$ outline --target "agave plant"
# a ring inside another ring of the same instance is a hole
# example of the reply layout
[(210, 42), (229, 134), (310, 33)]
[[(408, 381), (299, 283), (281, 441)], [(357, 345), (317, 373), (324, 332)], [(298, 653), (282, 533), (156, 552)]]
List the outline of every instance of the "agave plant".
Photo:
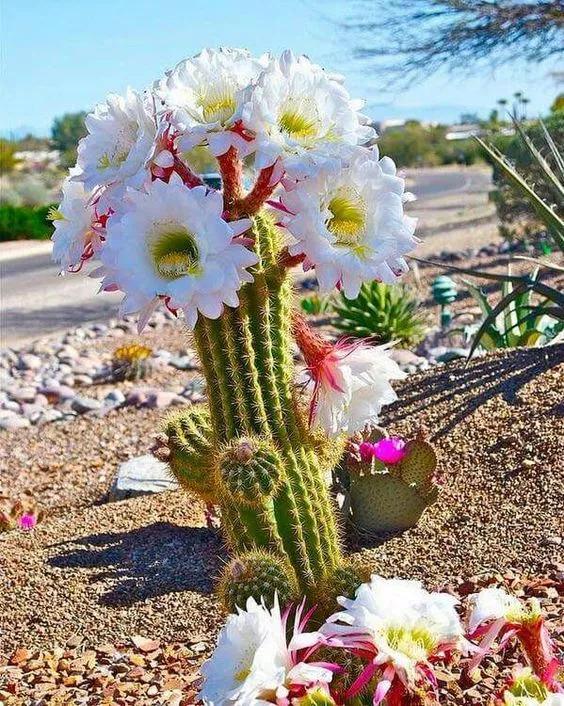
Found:
[(333, 298), (330, 296), (321, 296), (317, 293), (312, 294), (303, 298), (300, 303), (301, 308), (306, 314), (313, 315), (318, 315), (331, 312), (333, 308)]
[[(536, 305), (533, 301), (533, 289), (526, 288), (513, 297), (517, 285), (511, 280), (502, 281), (502, 299), (508, 299), (509, 303), (499, 314), (492, 316), (493, 307), (482, 290), (469, 281), (464, 280), (469, 291), (480, 307), (484, 316), (484, 323), (479, 340), (479, 346), (486, 350), (523, 346), (532, 347), (540, 347), (553, 340), (564, 330), (564, 321), (556, 319), (549, 299), (545, 298)], [(538, 276), (538, 268), (530, 278), (535, 281)], [(473, 334), (479, 329), (471, 330)], [(512, 274), (509, 268), (508, 275)]]
[(347, 299), (343, 293), (334, 308), (339, 317), (335, 322), (336, 327), (354, 337), (363, 338), (373, 337), (380, 342), (398, 341), (400, 346), (408, 347), (419, 342), (425, 336), (426, 328), (425, 320), (419, 312), (419, 303), (405, 287), (392, 287), (379, 281), (363, 284), (357, 299)]
[[(564, 328), (564, 294), (555, 287), (546, 284), (538, 278), (538, 268), (531, 274), (518, 276), (510, 273), (503, 275), (471, 269), (439, 264), (426, 260), (414, 258), (419, 261), (476, 278), (497, 281), (502, 284), (502, 296), (498, 303), (492, 307), (482, 293), (474, 287), (471, 292), (484, 311), (484, 318), (475, 335), (470, 349), (469, 358), (479, 345), (488, 348), (516, 345), (531, 345), (536, 346), (561, 340)], [(537, 187), (528, 183), (513, 167), (506, 157), (493, 147), (487, 144), (479, 138), (475, 138), (492, 161), (511, 184), (520, 191), (538, 217), (544, 224), (556, 247), (564, 254), (564, 220), (559, 214), (564, 207), (564, 159), (557, 145), (542, 122), (542, 129), (553, 166), (547, 160), (525, 132), (520, 124), (514, 119), (514, 124), (541, 176), (543, 189), (553, 195), (557, 204), (553, 205), (539, 195)], [(524, 257), (519, 259), (529, 260), (541, 268), (564, 273), (564, 268), (555, 263), (533, 258)], [(541, 298), (535, 304), (532, 299), (533, 292)]]

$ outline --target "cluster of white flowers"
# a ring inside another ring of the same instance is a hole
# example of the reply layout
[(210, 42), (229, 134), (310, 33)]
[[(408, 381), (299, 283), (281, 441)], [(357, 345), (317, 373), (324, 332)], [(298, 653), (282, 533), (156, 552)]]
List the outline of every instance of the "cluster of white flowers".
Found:
[[(299, 706), (315, 704), (326, 706), (355, 702), (361, 695), (363, 702), (370, 689), (373, 705), (401, 706), (416, 697), (416, 703), (438, 702), (438, 684), (435, 670), (438, 663), (449, 664), (455, 655), (468, 655), (481, 649), (469, 641), (457, 611), (458, 599), (446, 593), (426, 591), (419, 581), (383, 578), (374, 574), (369, 582), (361, 585), (353, 598), (337, 598), (342, 610), (332, 615), (318, 631), (306, 632), (307, 622), (313, 611), (303, 616), (303, 604), (296, 610), (293, 626), (288, 626), (289, 607), (281, 616), (277, 601), (272, 611), (250, 598), (245, 609), (231, 616), (220, 634), (216, 651), (201, 669), (204, 679), (201, 696), (206, 706)], [(564, 706), (564, 687), (555, 678), (560, 664), (554, 657), (544, 660), (552, 650), (551, 641), (547, 633), (540, 641), (526, 639), (521, 642), (532, 668), (519, 667), (495, 706)], [(489, 588), (471, 596), (467, 630), (472, 638), (481, 627), (503, 618), (512, 625), (542, 621), (537, 611), (497, 588)], [(355, 674), (345, 673), (350, 660), (338, 658), (347, 653), (357, 656)], [(466, 669), (472, 670), (472, 661), (465, 661)], [(321, 661), (330, 655), (335, 662)]]
[(258, 261), (250, 239), (238, 238), (252, 225), (249, 219), (229, 213), (221, 193), (207, 187), (187, 166), (186, 151), (204, 145), (220, 160), (228, 155), (239, 161), (244, 157), (264, 187), (243, 215), (252, 216), (267, 200), (288, 232), (288, 255), (303, 260), (305, 268), (315, 267), (322, 289), (341, 287), (347, 296), (355, 297), (362, 282), (376, 278), (390, 282), (406, 269), (402, 256), (415, 247), (414, 221), (403, 214), (404, 181), (396, 176), (392, 160), (379, 158), (377, 149), (362, 146), (376, 136), (339, 79), (304, 57), (286, 51), (279, 57), (268, 55), (256, 58), (241, 49), (208, 50), (179, 64), (141, 94), (129, 88), (124, 96), (111, 95), (86, 118), (87, 135), (78, 146), (78, 159), (64, 186), (61, 207), (55, 212), (54, 257), (64, 270), (76, 271), (93, 255), (103, 263), (93, 274), (103, 277), (102, 289), (124, 292), (123, 313), (140, 313), (141, 326), (158, 303), (183, 312), (190, 327), (200, 315), (217, 319), (225, 306), (238, 306), (237, 290), (253, 278), (249, 271)]

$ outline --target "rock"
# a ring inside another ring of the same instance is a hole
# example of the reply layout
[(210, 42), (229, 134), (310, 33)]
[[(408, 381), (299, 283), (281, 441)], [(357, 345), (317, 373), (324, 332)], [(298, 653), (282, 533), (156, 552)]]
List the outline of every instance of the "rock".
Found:
[(109, 403), (115, 406), (121, 405), (126, 402), (126, 398), (122, 391), (116, 388), (107, 393), (103, 401)]
[(187, 355), (182, 356), (173, 356), (169, 361), (169, 365), (179, 370), (192, 370), (198, 367), (197, 366), (193, 358)]
[(417, 355), (411, 351), (406, 349), (400, 349), (392, 348), (390, 351), (390, 357), (404, 370), (408, 372), (412, 372), (418, 369), (424, 369), (429, 366), (426, 358)]
[(44, 411), (41, 417), (37, 422), (41, 424), (45, 423), (49, 423), (57, 421), (63, 418), (63, 414), (60, 410), (51, 408)]
[(75, 396), (71, 403), (71, 409), (80, 414), (99, 410), (102, 406), (101, 401), (96, 399), (80, 396)]
[(18, 402), (10, 400), (6, 400), (1, 403), (1, 408), (4, 410), (13, 412), (17, 414), (21, 413), (21, 406)]
[(126, 400), (126, 404), (129, 405), (139, 406), (144, 404), (147, 400), (149, 395), (152, 391), (140, 388), (135, 388), (128, 393)]
[(0, 416), (0, 429), (7, 431), (14, 431), (21, 428), (28, 427), (31, 425), (30, 420), (24, 417), (14, 414), (11, 416)]
[(438, 363), (445, 363), (462, 358), (468, 358), (469, 349), (461, 348), (450, 348), (435, 357)]
[(93, 379), (90, 375), (84, 374), (79, 374), (75, 375), (74, 380), (75, 384), (81, 386), (89, 386), (93, 384)]
[(33, 402), (36, 396), (36, 389), (30, 386), (29, 387), (15, 388), (11, 388), (7, 390), (8, 394), (11, 399), (21, 403), (28, 402), (30, 403)]
[(22, 370), (39, 370), (42, 365), (42, 361), (40, 357), (30, 353), (24, 353), (19, 356), (17, 367)]
[(158, 460), (153, 455), (144, 455), (129, 460), (120, 465), (115, 479), (109, 492), (109, 498), (113, 501), (140, 495), (150, 494), (177, 489), (178, 483), (171, 474), (168, 465)]
[(184, 404), (184, 400), (174, 392), (166, 391), (158, 391), (150, 394), (147, 399), (146, 404), (149, 408), (156, 409), (165, 408), (173, 404)]
[(22, 413), (29, 421), (33, 423), (37, 422), (44, 412), (44, 408), (40, 405), (32, 404), (28, 404), (24, 403), (22, 406)]

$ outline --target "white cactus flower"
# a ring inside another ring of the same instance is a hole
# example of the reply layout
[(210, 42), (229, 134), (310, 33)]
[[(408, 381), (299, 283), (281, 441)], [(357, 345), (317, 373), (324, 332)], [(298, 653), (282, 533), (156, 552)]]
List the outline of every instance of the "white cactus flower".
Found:
[(470, 612), (468, 621), (469, 633), (473, 634), (476, 630), (485, 624), (501, 620), (509, 624), (518, 624), (528, 620), (534, 620), (541, 617), (540, 605), (535, 599), (527, 605), (514, 596), (497, 587), (491, 587), (482, 590), (478, 593), (470, 595), (468, 599), (470, 607)]
[(134, 187), (139, 187), (150, 179), (150, 174), (145, 168), (152, 155), (156, 130), (154, 107), (150, 99), (128, 88), (125, 95), (110, 94), (105, 103), (98, 104), (92, 113), (87, 116), (85, 122), (89, 134), (79, 141), (76, 173), (72, 178), (76, 181), (82, 181), (88, 189), (115, 183), (119, 183)]
[(256, 264), (258, 259), (255, 253), (233, 240), (250, 227), (250, 221), (245, 219), (228, 223), (222, 218), (223, 204), (221, 194), (202, 186), (190, 189), (184, 186), (179, 179), (173, 178), (168, 184), (159, 180), (153, 182), (146, 192), (129, 190), (120, 211), (113, 215), (108, 222), (106, 240), (100, 254), (105, 273), (102, 289), (117, 288), (125, 293), (122, 309), (123, 313), (142, 312), (142, 322), (162, 297), (171, 309), (182, 309), (188, 325), (193, 329), (200, 311), (207, 318), (217, 318), (222, 314), (224, 304), (234, 307), (239, 306), (237, 292), (244, 282), (250, 282), (253, 278), (246, 268)]
[(351, 434), (378, 423), (382, 407), (395, 401), (398, 397), (389, 381), (402, 379), (406, 376), (394, 360), (390, 358), (388, 347), (349, 344), (336, 347), (325, 363), (324, 371), (314, 397), (313, 421), (332, 436), (345, 432)]
[(366, 120), (358, 111), (359, 103), (351, 99), (345, 88), (330, 74), (304, 56), (296, 56), (290, 51), (285, 51), (279, 59), (272, 58), (255, 85), (248, 87), (247, 99), (241, 110), (241, 116), (244, 127), (255, 135), (255, 165), (258, 170), (269, 167), (281, 157), (285, 169), (290, 175), (301, 176), (312, 172), (316, 165), (324, 164), (341, 145), (361, 145), (375, 135), (374, 130), (365, 124)]
[(248, 153), (249, 143), (238, 132), (231, 130), (238, 119), (244, 90), (257, 79), (265, 60), (255, 59), (246, 50), (221, 48), (217, 50), (205, 50), (195, 57), (182, 61), (161, 80), (155, 84), (155, 92), (162, 102), (161, 110), (171, 112), (171, 122), (180, 132), (178, 143), (181, 150), (188, 150), (206, 141), (215, 156), (223, 155), (231, 146), (236, 146), (240, 154)]
[(92, 241), (96, 239), (96, 235), (93, 229), (93, 223), (96, 217), (94, 208), (91, 203), (91, 193), (87, 191), (82, 183), (74, 182), (69, 177), (63, 182), (62, 191), (62, 200), (58, 207), (49, 213), (54, 224), (52, 259), (60, 265), (63, 271), (78, 266)]
[(206, 706), (261, 706), (271, 703), (281, 703), (291, 694), (302, 695), (312, 688), (326, 687), (332, 677), (332, 670), (323, 665), (309, 664), (299, 661), (300, 650), (314, 646), (320, 637), (320, 633), (303, 633), (298, 622), (291, 642), (287, 644), (286, 631), (286, 617), (281, 616), (277, 600), (271, 611), (249, 597), (245, 610), (239, 610), (237, 614), (230, 615), (219, 636), (217, 647), (213, 655), (202, 667), (204, 683), (199, 696)]
[(464, 643), (462, 628), (455, 606), (459, 602), (449, 594), (427, 592), (418, 581), (386, 579), (373, 574), (370, 582), (360, 586), (354, 599), (342, 598), (337, 599), (345, 610), (332, 615), (322, 630), (328, 637), (330, 643), (353, 649), (361, 650), (371, 658), (348, 695), (353, 697), (374, 678), (377, 682), (373, 697), (374, 706), (381, 703), (391, 689), (395, 690), (395, 700), (405, 694), (430, 690), (436, 692), (436, 678), (433, 673), (432, 664), (434, 659), (453, 649), (460, 648)]
[(300, 181), (288, 191), (282, 193), (281, 201), (285, 211), (282, 220), (296, 241), (289, 246), (292, 255), (305, 254), (308, 266), (314, 265), (321, 291), (329, 291), (339, 284), (348, 298), (356, 298), (362, 284), (375, 279), (390, 283), (395, 281), (407, 268), (402, 256), (415, 248), (417, 241), (414, 235), (416, 220), (404, 214), (403, 201), (405, 182), (395, 174), (395, 166), (390, 158), (378, 159), (377, 151), (358, 147), (336, 168), (320, 169), (316, 175)]

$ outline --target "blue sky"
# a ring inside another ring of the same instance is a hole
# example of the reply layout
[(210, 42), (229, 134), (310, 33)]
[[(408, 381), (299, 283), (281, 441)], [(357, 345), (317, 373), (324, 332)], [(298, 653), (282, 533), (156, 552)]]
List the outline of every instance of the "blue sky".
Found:
[(38, 134), (48, 134), (53, 118), (65, 112), (90, 108), (107, 93), (122, 91), (128, 85), (141, 89), (178, 61), (197, 52), (205, 46), (244, 46), (257, 53), (268, 50), (276, 52), (289, 47), (345, 75), (352, 94), (366, 98), (369, 112), (375, 118), (413, 117), (431, 120), (455, 120), (463, 112), (477, 112), (485, 117), (499, 97), (510, 97), (517, 90), (522, 90), (531, 100), (529, 112), (535, 114), (545, 111), (558, 90), (545, 67), (518, 66), (470, 78), (435, 76), (419, 82), (407, 90), (383, 93), (378, 78), (352, 59), (345, 37), (329, 18), (344, 17), (348, 0), (207, 0), (2, 0), (0, 9), (2, 62), (0, 132), (4, 134), (28, 128)]

